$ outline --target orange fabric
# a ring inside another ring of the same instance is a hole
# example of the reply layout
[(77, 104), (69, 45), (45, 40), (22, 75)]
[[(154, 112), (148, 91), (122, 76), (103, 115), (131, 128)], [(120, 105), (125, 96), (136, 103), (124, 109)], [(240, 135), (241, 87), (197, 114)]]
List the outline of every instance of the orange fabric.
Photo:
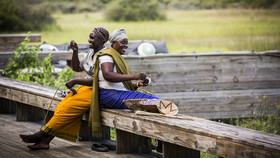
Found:
[(73, 96), (73, 93), (68, 94), (65, 99), (60, 102), (55, 111), (54, 115), (48, 123), (44, 126), (42, 130), (47, 133), (51, 135), (55, 136), (71, 141), (75, 142), (77, 140), (81, 124), (81, 119), (84, 113), (88, 111), (90, 107), (91, 103), (92, 91), (92, 87), (86, 86), (82, 86), (76, 89), (78, 93)]

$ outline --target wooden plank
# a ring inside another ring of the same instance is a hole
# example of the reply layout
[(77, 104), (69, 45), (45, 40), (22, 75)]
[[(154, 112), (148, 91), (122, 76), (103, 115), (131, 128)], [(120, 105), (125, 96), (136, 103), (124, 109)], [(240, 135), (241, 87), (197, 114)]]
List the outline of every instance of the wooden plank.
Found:
[(173, 101), (178, 107), (180, 114), (184, 114), (198, 117), (209, 118), (229, 118), (252, 117), (261, 116), (270, 112), (273, 112), (276, 108), (277, 103), (280, 103), (280, 97), (279, 99), (280, 89), (258, 89), (256, 90), (248, 90), (214, 91), (190, 92), (158, 93), (157, 95), (165, 99)]
[(4, 155), (6, 157), (17, 157), (18, 153), (28, 154), (32, 156), (44, 158), (61, 157), (69, 158), (72, 157), (83, 157), (88, 158), (92, 157), (109, 158), (154, 158), (156, 157), (146, 154), (116, 154), (116, 151), (100, 152), (92, 151), (90, 147), (94, 141), (79, 141), (76, 143), (70, 142), (62, 139), (56, 138), (51, 142), (51, 148), (48, 150), (31, 151), (25, 146), (29, 144), (22, 142), (18, 135), (20, 133), (26, 134), (30, 134), (36, 132), (40, 129), (40, 124), (32, 122), (17, 122), (14, 115), (8, 115), (0, 114), (0, 144), (4, 144), (8, 146), (13, 150), (9, 152), (4, 151), (0, 150), (0, 156)]
[[(174, 55), (145, 57), (127, 57), (127, 61), (132, 73), (143, 72), (147, 73), (152, 79), (153, 83), (152, 85), (154, 92), (189, 91), (193, 89), (204, 90), (220, 90), (233, 88), (238, 89), (253, 88), (251, 89), (260, 88), (264, 88), (268, 86), (272, 88), (273, 85), (279, 88), (280, 68), (279, 64), (280, 58), (264, 55), (252, 55), (248, 56), (244, 55), (233, 55), (229, 56), (223, 55), (207, 56), (203, 55), (194, 56), (184, 55), (178, 56)], [(269, 82), (273, 82), (273, 84), (269, 84)], [(192, 84), (195, 88), (191, 88)], [(253, 82), (255, 84), (249, 84)]]
[(29, 36), (30, 40), (30, 42), (40, 42), (41, 40), (41, 35), (39, 34), (8, 34), (3, 34), (1, 35), (0, 36), (0, 52), (7, 51), (11, 51), (15, 50), (18, 46), (26, 37), (27, 36)]
[(151, 85), (143, 88), (144, 89), (156, 94), (159, 93), (169, 93), (178, 92), (207, 91), (213, 91), (232, 90), (236, 90), (257, 89), (266, 89), (279, 88), (280, 86), (280, 82), (278, 81), (271, 81), (251, 82), (242, 82), (236, 83), (232, 82), (224, 83), (210, 83), (212, 84), (206, 83), (192, 83), (188, 82), (173, 84), (168, 84), (164, 85), (164, 82), (158, 81), (159, 82), (154, 82), (152, 81)]
[[(102, 123), (105, 125), (129, 132), (149, 137), (181, 146), (210, 153), (219, 156), (226, 157), (228, 148), (234, 153), (241, 153), (235, 157), (240, 157), (248, 152), (254, 152), (255, 155), (259, 154), (267, 156), (276, 157), (280, 157), (280, 136), (276, 135), (266, 134), (265, 133), (228, 125), (216, 122), (200, 119), (193, 118), (181, 120), (163, 117), (137, 116), (136, 114), (130, 113), (124, 110), (116, 110), (104, 109), (101, 113), (103, 118)], [(229, 144), (228, 146), (224, 146), (223, 144)], [(223, 143), (219, 143), (219, 141), (223, 141)]]
[[(207, 56), (201, 55), (198, 57), (194, 57), (186, 55), (187, 56), (181, 56), (177, 57), (176, 55), (170, 54), (163, 55), (156, 55), (151, 58), (150, 56), (142, 57), (132, 56), (134, 57), (128, 56), (123, 56), (126, 60), (130, 67), (134, 67), (138, 65), (142, 65), (137, 69), (142, 69), (142, 67), (151, 67), (151, 69), (156, 68), (161, 68), (158, 70), (163, 70), (167, 67), (167, 72), (170, 72), (174, 68), (178, 68), (182, 70), (191, 70), (195, 67), (198, 67), (199, 70), (206, 69), (231, 69), (230, 65), (234, 65), (234, 68), (240, 68), (243, 66), (247, 66), (251, 68), (264, 68), (270, 66), (277, 66), (275, 62), (280, 60), (277, 57), (267, 56), (266, 55), (262, 56), (256, 56), (258, 55), (253, 56), (237, 55), (226, 56), (222, 55), (218, 56)], [(260, 64), (260, 66), (256, 64)]]
[[(53, 61), (60, 60), (64, 60), (68, 61), (72, 59), (72, 51), (60, 51), (56, 52), (44, 51), (38, 51), (38, 56), (40, 60), (42, 60), (46, 57), (48, 57), (51, 52), (52, 54), (50, 59)], [(9, 61), (9, 59), (13, 57), (13, 52), (0, 52), (0, 68), (6, 68), (7, 65)], [(23, 53), (24, 55), (24, 52)]]
[[(53, 51), (55, 52), (49, 51), (37, 51), (39, 59), (44, 59), (44, 58), (49, 56), (50, 53), (52, 55), (51, 60), (71, 60), (72, 58), (72, 51)], [(1, 61), (0, 59), (0, 61), (3, 62), (8, 59), (13, 57), (13, 52), (0, 52)], [(25, 54), (25, 52), (22, 53)]]
[[(21, 155), (26, 155), (26, 156), (23, 156), (24, 157), (45, 157), (47, 158), (60, 157), (71, 158), (72, 156), (66, 153), (64, 153), (65, 151), (49, 150), (47, 151), (41, 150), (34, 152), (30, 151), (26, 146), (27, 144), (23, 143), (25, 142), (19, 143), (15, 138), (19, 139), (18, 138), (18, 136), (13, 139), (9, 139), (5, 138), (2, 136), (1, 140), (5, 140), (5, 142), (2, 141), (2, 143), (9, 147), (10, 147), (11, 153), (7, 154), (8, 157), (23, 157)], [(1, 134), (6, 136), (7, 137), (11, 137), (15, 135), (13, 134), (1, 133)], [(18, 152), (19, 154), (19, 155), (17, 154)], [(30, 156), (27, 156), (27, 153), (28, 155)], [(59, 149), (62, 150), (64, 149)]]
[[(27, 157), (36, 158), (36, 156), (29, 153), (16, 148), (17, 147), (13, 147), (9, 144), (12, 142), (3, 142), (0, 144), (1, 154), (2, 155), (5, 157), (11, 157), (12, 154), (13, 156), (14, 157)], [(3, 139), (3, 136), (0, 136), (1, 139)]]
[[(30, 105), (37, 107), (39, 107), (47, 110), (51, 102), (51, 98), (46, 97), (42, 96), (39, 96), (35, 94), (27, 93), (29, 92), (24, 92), (17, 90), (10, 89), (4, 88), (1, 87), (0, 90), (5, 93), (1, 93), (0, 96), (0, 97), (16, 101), (22, 103)], [(60, 101), (56, 100), (54, 100), (52, 105), (50, 106), (49, 110), (54, 111), (55, 111), (56, 106), (58, 105)]]
[[(17, 90), (21, 90), (21, 91), (30, 93), (35, 94), (36, 94), (39, 96), (43, 96), (48, 98), (52, 98), (56, 90), (56, 88), (44, 86), (33, 83), (21, 81), (4, 77), (0, 77), (0, 83), (1, 87), (5, 87)], [(59, 98), (55, 97), (55, 100), (62, 100), (62, 98)]]
[(30, 39), (30, 42), (41, 42), (41, 34), (1, 34), (0, 37), (0, 42), (1, 44), (6, 43), (15, 43), (22, 42), (28, 35)]
[(210, 52), (192, 53), (176, 53), (162, 54), (158, 54), (146, 56), (145, 57), (137, 55), (128, 55), (125, 57), (130, 58), (138, 58), (142, 59), (143, 58), (147, 58), (151, 59), (161, 57), (159, 58), (170, 57), (184, 57), (186, 56), (193, 57), (197, 58), (201, 56), (209, 56), (207, 57), (216, 56), (257, 56), (268, 55), (266, 56), (275, 55), (279, 55), (280, 51), (278, 50), (272, 50), (268, 51), (263, 51), (259, 52), (255, 51), (238, 51), (218, 52)]
[[(2, 127), (1, 126), (2, 130), (0, 130), (1, 137), (1, 144), (4, 143), (15, 148), (15, 150), (18, 150), (29, 153), (35, 156), (36, 157), (55, 157), (59, 156), (69, 158), (67, 157), (72, 157), (69, 155), (64, 153), (67, 153), (67, 151), (62, 149), (57, 145), (57, 141), (56, 137), (52, 142), (56, 142), (55, 143), (51, 143), (51, 148), (54, 148), (54, 150), (50, 150), (46, 151), (47, 150), (42, 150), (34, 152), (30, 151), (26, 146), (27, 144), (22, 141), (21, 140), (18, 135), (20, 133), (24, 133), (27, 129), (29, 132), (34, 131), (32, 132), (37, 132), (39, 128), (39, 124), (20, 122), (18, 123), (9, 121), (10, 117), (3, 119), (3, 117), (2, 116), (0, 121), (5, 122), (6, 126)], [(13, 152), (8, 156), (15, 157)], [(69, 145), (67, 144), (70, 144), (66, 142), (65, 144), (64, 142), (64, 147)], [(14, 128), (10, 129), (11, 126), (17, 126)], [(57, 147), (59, 147), (58, 149), (62, 151), (56, 151)], [(38, 128), (34, 128), (34, 124), (36, 127)]]

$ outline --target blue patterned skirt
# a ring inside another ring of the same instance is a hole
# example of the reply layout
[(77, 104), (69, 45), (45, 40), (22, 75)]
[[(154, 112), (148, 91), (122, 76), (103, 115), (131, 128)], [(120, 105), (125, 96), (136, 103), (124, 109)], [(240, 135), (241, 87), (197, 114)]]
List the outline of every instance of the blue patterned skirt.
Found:
[(132, 99), (161, 99), (157, 96), (155, 96), (148, 94), (135, 91), (123, 91), (108, 89), (99, 89), (99, 99), (100, 103), (104, 108), (119, 109), (127, 109), (127, 108), (123, 102), (123, 100)]

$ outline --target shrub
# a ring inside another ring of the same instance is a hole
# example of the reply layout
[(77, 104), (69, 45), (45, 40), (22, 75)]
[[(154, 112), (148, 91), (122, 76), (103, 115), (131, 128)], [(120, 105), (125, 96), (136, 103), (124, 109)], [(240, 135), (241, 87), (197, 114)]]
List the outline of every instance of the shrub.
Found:
[(242, 127), (253, 129), (269, 133), (276, 134), (280, 135), (280, 104), (275, 102), (277, 109), (274, 113), (271, 113), (259, 118), (250, 118), (241, 120), (239, 124)]
[(231, 8), (279, 8), (279, 0), (198, 0), (200, 1), (194, 0), (171, 0), (171, 2), (170, 7), (178, 9), (212, 9)]
[(117, 21), (137, 21), (156, 20), (165, 20), (166, 18), (165, 14), (160, 10), (159, 3), (157, 0), (114, 0), (109, 3), (105, 11), (105, 15), (108, 20)]
[[(242, 127), (256, 130), (274, 134), (280, 135), (280, 103), (278, 102), (272, 102), (270, 103), (264, 103), (263, 107), (262, 107), (264, 111), (260, 114), (262, 114), (262, 117), (242, 118), (221, 119), (216, 119), (212, 121), (224, 122), (222, 123), (224, 123)], [(275, 108), (276, 106), (276, 110), (273, 111), (275, 112), (270, 112)]]
[(10, 60), (8, 63), (7, 68), (1, 71), (0, 70), (0, 75), (2, 76), (11, 78), (28, 82), (33, 82), (41, 85), (54, 87), (57, 88), (63, 83), (73, 78), (74, 74), (73, 70), (68, 67), (64, 68), (61, 73), (57, 75), (53, 75), (54, 70), (54, 66), (51, 65), (51, 54), (47, 57), (43, 59), (43, 61), (39, 60), (37, 51), (39, 51), (40, 50), (38, 46), (34, 46), (30, 49), (28, 48), (27, 43), (30, 40), (28, 36), (26, 38), (13, 53), (14, 55)]

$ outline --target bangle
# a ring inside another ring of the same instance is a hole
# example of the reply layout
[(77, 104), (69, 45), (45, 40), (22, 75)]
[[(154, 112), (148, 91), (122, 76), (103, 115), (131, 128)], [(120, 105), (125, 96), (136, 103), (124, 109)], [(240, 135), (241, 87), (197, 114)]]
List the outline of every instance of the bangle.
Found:
[(136, 84), (137, 88), (139, 88), (139, 80)]

